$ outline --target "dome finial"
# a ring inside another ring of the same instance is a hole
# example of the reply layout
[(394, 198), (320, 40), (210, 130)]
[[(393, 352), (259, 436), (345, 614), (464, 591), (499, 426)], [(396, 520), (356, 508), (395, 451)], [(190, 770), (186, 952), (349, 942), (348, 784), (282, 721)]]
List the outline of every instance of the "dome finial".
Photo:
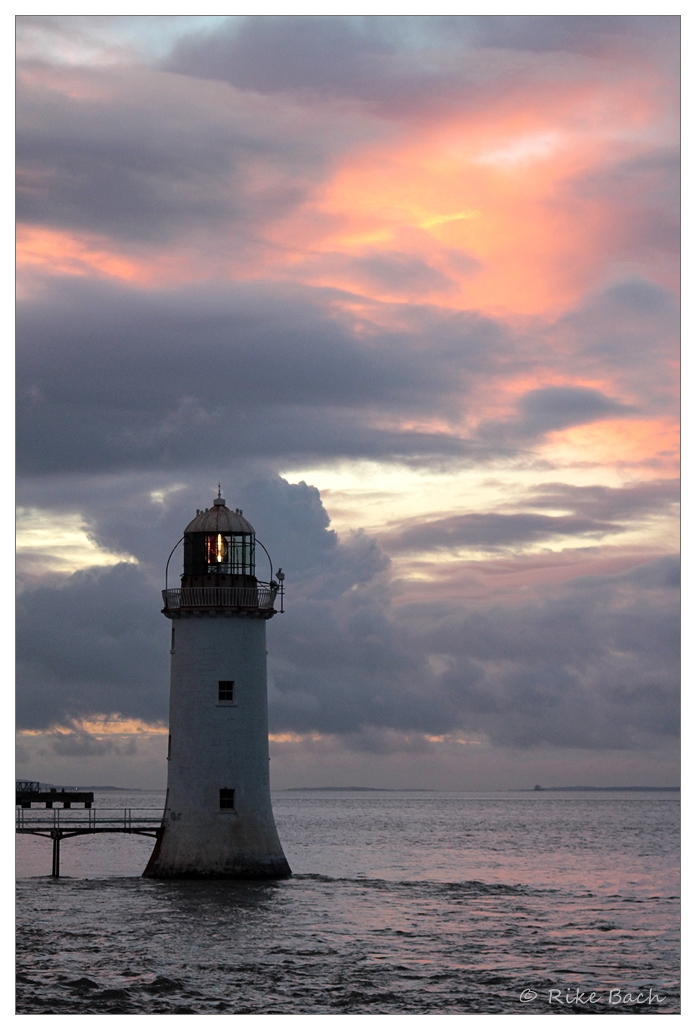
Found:
[(221, 496), (221, 485), (219, 482), (218, 487), (218, 496), (214, 500), (214, 506), (218, 507), (225, 506), (226, 502)]
[(218, 498), (222, 497), (221, 496), (221, 484), (219, 481), (218, 486)]

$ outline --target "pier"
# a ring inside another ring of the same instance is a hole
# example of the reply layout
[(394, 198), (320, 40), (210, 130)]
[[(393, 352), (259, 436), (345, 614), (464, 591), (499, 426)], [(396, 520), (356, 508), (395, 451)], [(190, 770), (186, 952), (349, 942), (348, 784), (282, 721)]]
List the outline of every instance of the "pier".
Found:
[(43, 803), (48, 810), (58, 803), (62, 803), (64, 808), (71, 808), (73, 804), (83, 804), (85, 808), (90, 809), (94, 800), (94, 795), (92, 791), (80, 791), (76, 789), (71, 789), (51, 787), (42, 791), (40, 783), (31, 781), (18, 781), (16, 791), (16, 805), (26, 809), (31, 809), (33, 802)]
[[(49, 838), (53, 841), (52, 867), (51, 876), (60, 877), (60, 843), (64, 838), (105, 833), (125, 833), (160, 838), (162, 824), (162, 810), (139, 808), (93, 808), (90, 801), (83, 802), (85, 806), (81, 811), (70, 807), (75, 800), (75, 792), (67, 792), (69, 797), (63, 809), (50, 807), (57, 799), (59, 792), (50, 792), (50, 799), (43, 810), (31, 810), (26, 801), (18, 806), (16, 812), (16, 832)], [(43, 799), (36, 798), (40, 803)]]

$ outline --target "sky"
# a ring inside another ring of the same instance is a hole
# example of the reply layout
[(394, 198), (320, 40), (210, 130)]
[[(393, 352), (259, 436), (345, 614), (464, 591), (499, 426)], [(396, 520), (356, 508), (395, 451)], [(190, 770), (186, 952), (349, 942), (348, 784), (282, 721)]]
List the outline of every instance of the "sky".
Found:
[(219, 481), (230, 508), (241, 507), (286, 577), (286, 613), (268, 623), (271, 774), (273, 788), (328, 785), (485, 790), (571, 785), (672, 785), (678, 783), (679, 19), (671, 16), (480, 16), (413, 17), (23, 16), (17, 20), (18, 304), (18, 776), (58, 783), (165, 786), (170, 624), (160, 613), (166, 557), (197, 509), (211, 505)]

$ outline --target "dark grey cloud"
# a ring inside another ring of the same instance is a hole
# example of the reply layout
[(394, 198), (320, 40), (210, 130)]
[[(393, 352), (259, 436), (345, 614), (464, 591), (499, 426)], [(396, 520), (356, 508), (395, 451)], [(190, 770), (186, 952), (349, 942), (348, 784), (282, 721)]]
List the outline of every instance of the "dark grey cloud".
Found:
[[(380, 535), (380, 543), (389, 553), (470, 547), (494, 552), (516, 546), (552, 540), (559, 537), (597, 539), (610, 534), (620, 534), (634, 528), (647, 518), (667, 513), (679, 503), (680, 485), (677, 479), (647, 481), (617, 488), (598, 485), (579, 487), (564, 483), (539, 484), (526, 496), (507, 503), (503, 508), (515, 508), (514, 514), (499, 510), (423, 519), (415, 518), (402, 521), (399, 528)], [(523, 511), (524, 508), (566, 509), (568, 514), (546, 515), (537, 511)]]
[(110, 735), (100, 736), (73, 727), (69, 733), (55, 732), (50, 735), (50, 746), (54, 753), (62, 756), (81, 757), (110, 754), (131, 755), (138, 753), (134, 737), (123, 739)]
[[(525, 16), (434, 16), (416, 17), (254, 16), (207, 31), (197, 32), (179, 41), (163, 66), (187, 76), (221, 79), (241, 89), (267, 94), (286, 93), (357, 100), (384, 114), (411, 117), (445, 106), (475, 106), (501, 87), (534, 79), (543, 55), (564, 56), (565, 72), (576, 57), (639, 53), (659, 39), (674, 42), (679, 32), (678, 18)], [(526, 53), (536, 55), (536, 69), (523, 59)]]
[[(339, 733), (353, 746), (387, 730), (436, 734), (458, 731), (485, 733), (496, 744), (527, 747), (547, 743), (563, 746), (640, 749), (673, 739), (678, 719), (678, 562), (665, 558), (617, 575), (581, 577), (561, 586), (541, 586), (496, 602), (449, 599), (446, 603), (391, 603), (388, 560), (375, 540), (361, 532), (340, 540), (331, 530), (317, 490), (305, 484), (290, 485), (274, 475), (227, 469), (225, 494), (249, 516), (274, 559), (288, 574), (287, 614), (269, 624), (270, 714), (272, 731)], [(143, 564), (80, 572), (57, 585), (30, 587), (20, 597), (18, 612), (18, 714), (21, 727), (42, 728), (99, 713), (167, 720), (168, 624), (159, 612), (164, 560), (196, 506), (205, 505), (211, 487), (202, 479), (154, 504), (145, 491), (118, 499), (116, 481), (100, 492), (95, 480), (92, 498), (92, 530), (97, 541), (144, 555)], [(171, 576), (177, 576), (181, 563), (174, 557)]]
[[(93, 538), (103, 547), (132, 554), (142, 562), (81, 571), (56, 583), (30, 585), (19, 597), (17, 611), (18, 720), (21, 727), (44, 727), (97, 713), (116, 713), (151, 720), (166, 720), (168, 708), (168, 621), (160, 614), (165, 560), (197, 508), (210, 503), (214, 494), (211, 487), (195, 483), (167, 495), (164, 502), (153, 502), (144, 482), (138, 491), (120, 481), (105, 482), (100, 491), (98, 481), (67, 484), (60, 479), (44, 484), (43, 503), (59, 509), (61, 503), (82, 506)], [(291, 485), (275, 476), (226, 469), (222, 474), (229, 504), (243, 507), (276, 565), (283, 565), (289, 584), (311, 594), (317, 606), (328, 605), (357, 585), (370, 581), (388, 567), (388, 561), (372, 538), (357, 532), (341, 544), (333, 531), (317, 490), (303, 483)], [(181, 550), (171, 559), (170, 582), (176, 582), (181, 568)], [(259, 554), (258, 576), (269, 578), (269, 568)]]
[(547, 433), (610, 418), (625, 417), (637, 410), (608, 396), (596, 389), (570, 386), (549, 386), (528, 391), (522, 395), (517, 403), (517, 413), (512, 419), (482, 422), (477, 432), (483, 441), (520, 442), (541, 437)]
[(591, 373), (599, 367), (610, 370), (615, 383), (638, 398), (643, 412), (653, 414), (676, 411), (678, 391), (678, 368), (680, 356), (680, 318), (678, 301), (671, 292), (656, 284), (640, 278), (632, 278), (612, 285), (599, 294), (589, 297), (574, 311), (566, 313), (554, 327), (558, 338), (573, 348), (576, 366)]
[[(659, 39), (675, 42), (679, 39), (680, 21), (677, 16), (574, 15), (490, 16), (480, 15), (467, 19), (469, 32), (480, 46), (537, 52), (553, 51), (591, 55), (597, 55), (619, 46), (655, 45)], [(448, 23), (453, 27), (458, 19), (451, 18)]]
[[(446, 288), (452, 285), (452, 280), (422, 260), (400, 254), (381, 251), (377, 254), (353, 260), (350, 264), (350, 269), (357, 279), (366, 281), (371, 287), (390, 292), (404, 293), (412, 291), (429, 292)], [(473, 270), (478, 263), (469, 258), (468, 269)], [(461, 263), (466, 265), (467, 259), (464, 255)]]
[(612, 249), (622, 251), (634, 261), (638, 256), (659, 253), (678, 257), (680, 244), (680, 153), (675, 147), (655, 150), (627, 160), (620, 161), (592, 174), (568, 180), (561, 192), (566, 202), (591, 200), (606, 205), (606, 214)]
[(374, 429), (375, 414), (388, 412), (411, 419), (414, 413), (456, 416), (476, 376), (493, 367), (505, 342), (506, 330), (492, 320), (463, 312), (447, 316), (424, 309), (422, 324), (412, 331), (386, 331), (362, 340), (325, 308), (334, 293), (225, 286), (149, 293), (72, 282), (19, 308), (18, 401), (19, 470), (27, 473), (191, 467), (205, 454), (212, 463), (233, 455), (350, 454), (354, 455), (458, 453), (463, 445), (450, 435)]
[[(359, 733), (368, 726), (439, 734), (460, 730), (485, 733), (496, 744), (530, 747), (543, 744), (595, 748), (641, 748), (676, 735), (678, 718), (678, 644), (675, 619), (678, 603), (673, 558), (617, 576), (592, 577), (525, 595), (525, 599), (495, 604), (469, 604), (450, 599), (447, 605), (401, 605), (386, 617), (382, 598), (367, 590), (339, 601), (334, 611), (298, 600), (294, 618), (279, 626), (271, 710), (274, 729)], [(306, 659), (313, 624), (316, 644), (311, 663)], [(431, 655), (437, 660), (436, 671), (428, 660)]]
[(395, 41), (389, 38), (388, 23), (383, 19), (318, 16), (287, 17), (279, 16), (248, 17), (241, 25), (232, 22), (213, 32), (201, 32), (179, 42), (164, 66), (183, 74), (226, 80), (243, 89), (265, 92), (312, 89), (350, 91), (362, 74), (369, 73), (369, 59), (384, 58), (395, 51)]
[(680, 483), (678, 479), (656, 479), (615, 488), (600, 485), (576, 486), (566, 483), (543, 483), (534, 488), (528, 500), (535, 507), (559, 509), (568, 508), (578, 515), (593, 519), (602, 519), (617, 523), (665, 513), (680, 502)]
[(158, 590), (135, 565), (123, 564), (110, 569), (80, 571), (58, 587), (37, 586), (22, 593), (17, 601), (17, 716), (20, 727), (45, 727), (56, 723), (64, 725), (98, 711), (107, 714), (119, 711), (148, 720), (166, 719), (168, 704), (167, 629), (158, 611)]
[(630, 407), (606, 396), (599, 390), (581, 387), (565, 387), (551, 386), (530, 391), (523, 395), (519, 404), (520, 416), (518, 431), (524, 435), (536, 435), (617, 416), (624, 416), (632, 411)]
[(345, 112), (304, 111), (278, 101), (246, 100), (222, 84), (203, 83), (138, 67), (71, 72), (71, 85), (66, 89), (49, 89), (37, 83), (34, 76), (20, 76), (17, 95), (17, 215), (20, 221), (108, 235), (113, 241), (158, 244), (185, 237), (203, 248), (208, 238), (219, 252), (257, 245), (261, 227), (291, 211), (324, 178), (333, 159), (358, 143), (372, 139), (375, 129), (368, 121)]
[[(538, 339), (522, 338), (500, 322), (471, 313), (447, 313), (422, 305), (402, 309), (407, 328), (378, 330), (361, 337), (330, 305), (352, 297), (330, 290), (211, 284), (178, 290), (144, 291), (74, 280), (61, 281), (18, 306), (18, 468), (24, 474), (191, 469), (205, 455), (210, 468), (234, 455), (277, 460), (336, 456), (479, 461), (522, 452), (549, 431), (609, 418), (634, 417), (642, 411), (670, 410), (675, 402), (667, 381), (650, 401), (650, 363), (634, 377), (641, 405), (629, 405), (592, 388), (548, 386), (524, 393), (512, 418), (484, 422), (466, 437), (456, 432), (463, 410), (477, 405), (479, 384), (488, 375), (540, 372), (548, 361), (545, 335), (565, 332), (593, 361), (592, 350), (643, 346), (643, 323), (615, 335), (612, 323), (602, 338), (597, 307), (628, 304), (633, 287), (627, 287), (628, 298), (598, 298), (593, 311), (580, 313), (574, 323), (541, 328)], [(671, 316), (660, 302), (650, 316), (652, 332), (669, 335)], [(454, 431), (431, 432), (399, 427), (434, 418), (449, 421)]]
[[(678, 560), (671, 556), (617, 575), (582, 577), (560, 588), (549, 589), (516, 605), (502, 604), (444, 614), (438, 626), (428, 625), (419, 636), (422, 645), (453, 658), (453, 670), (442, 678), (450, 698), (471, 713), (467, 724), (486, 731), (496, 743), (526, 746), (547, 742), (564, 746), (638, 748), (661, 736), (670, 737), (678, 732)], [(413, 608), (410, 628), (416, 633), (422, 608)], [(466, 663), (472, 663), (480, 674), (475, 678), (468, 675)], [(464, 666), (458, 667), (457, 656), (465, 657)]]
[(441, 519), (426, 521), (401, 529), (383, 541), (389, 550), (408, 551), (464, 547), (478, 547), (489, 550), (552, 539), (557, 536), (584, 537), (598, 537), (611, 533), (621, 532), (624, 528), (613, 523), (572, 516), (550, 516), (534, 513), (504, 514), (489, 512), (446, 517)]

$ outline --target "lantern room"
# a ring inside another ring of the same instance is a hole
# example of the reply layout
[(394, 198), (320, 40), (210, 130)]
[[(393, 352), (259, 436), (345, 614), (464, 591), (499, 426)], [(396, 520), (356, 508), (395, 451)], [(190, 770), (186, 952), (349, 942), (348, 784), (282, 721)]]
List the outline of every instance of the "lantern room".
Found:
[(219, 496), (214, 500), (212, 508), (199, 511), (184, 531), (184, 570), (182, 578), (182, 587), (200, 587), (255, 586), (257, 582), (255, 572), (255, 531), (239, 509), (233, 511), (227, 508), (225, 499)]

